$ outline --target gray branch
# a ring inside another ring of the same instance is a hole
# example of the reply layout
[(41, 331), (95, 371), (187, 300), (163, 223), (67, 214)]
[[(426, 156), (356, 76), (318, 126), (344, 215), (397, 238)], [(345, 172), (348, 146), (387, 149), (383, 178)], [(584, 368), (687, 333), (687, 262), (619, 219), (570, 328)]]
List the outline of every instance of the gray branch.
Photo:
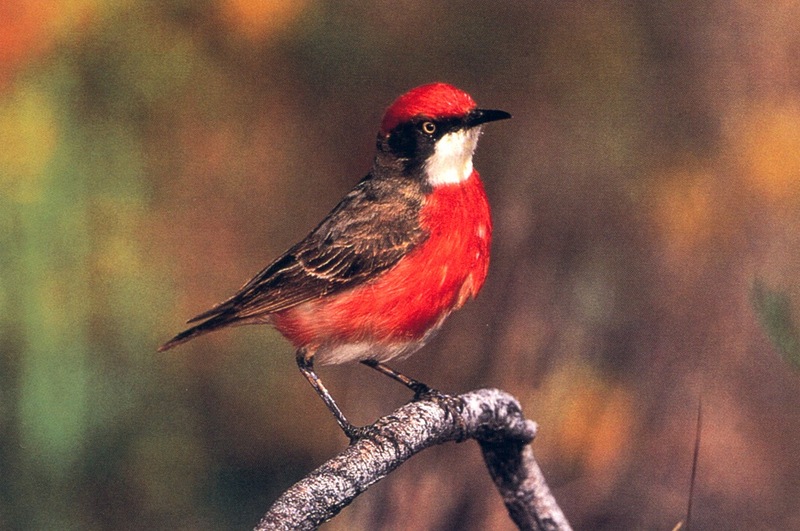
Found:
[(521, 530), (571, 530), (570, 526), (549, 490), (529, 444), (535, 436), (537, 424), (524, 418), (518, 402), (513, 396), (496, 389), (483, 389), (454, 397), (437, 396), (409, 403), (377, 421), (367, 436), (359, 440), (301, 480), (279, 497), (257, 526), (255, 531), (278, 530), (310, 530), (329, 520), (371, 485), (382, 479), (412, 456), (428, 447), (450, 441), (477, 440), (482, 450), (485, 461), (512, 518)]

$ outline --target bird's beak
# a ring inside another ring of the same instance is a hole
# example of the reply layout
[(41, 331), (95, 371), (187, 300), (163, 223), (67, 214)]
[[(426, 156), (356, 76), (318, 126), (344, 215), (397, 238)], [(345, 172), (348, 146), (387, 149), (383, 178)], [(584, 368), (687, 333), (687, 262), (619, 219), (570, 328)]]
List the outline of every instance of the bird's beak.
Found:
[(509, 113), (501, 110), (475, 109), (470, 111), (467, 117), (466, 122), (467, 127), (474, 127), (488, 122), (506, 119), (513, 117)]

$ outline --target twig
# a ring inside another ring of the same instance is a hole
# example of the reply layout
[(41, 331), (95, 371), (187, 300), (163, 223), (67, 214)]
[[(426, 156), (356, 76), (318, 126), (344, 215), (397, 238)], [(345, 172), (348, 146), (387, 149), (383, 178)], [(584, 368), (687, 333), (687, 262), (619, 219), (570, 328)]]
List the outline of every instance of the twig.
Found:
[(416, 453), (436, 444), (475, 438), (480, 444), (485, 460), (511, 516), (521, 530), (571, 530), (570, 526), (549, 490), (529, 445), (536, 432), (536, 423), (523, 418), (518, 401), (512, 396), (497, 389), (483, 389), (454, 397), (434, 396), (407, 404), (375, 423), (367, 436), (359, 440), (301, 480), (279, 497), (255, 529), (259, 531), (274, 530), (314, 529), (334, 516), (371, 485), (382, 479)]
[(686, 531), (689, 531), (691, 527), (692, 507), (697, 475), (699, 459), (702, 425), (702, 396), (698, 401), (697, 417), (696, 424), (696, 431), (693, 455), (690, 482), (686, 515), (686, 523), (685, 527)]

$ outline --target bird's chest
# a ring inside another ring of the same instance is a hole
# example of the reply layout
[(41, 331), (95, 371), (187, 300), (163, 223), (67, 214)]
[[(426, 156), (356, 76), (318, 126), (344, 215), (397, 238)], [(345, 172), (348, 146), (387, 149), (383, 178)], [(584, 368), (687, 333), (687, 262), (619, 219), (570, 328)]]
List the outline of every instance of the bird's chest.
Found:
[[(406, 348), (408, 344), (420, 345), (439, 327), (447, 316), (477, 294), (483, 285), (488, 269), (492, 226), (487, 199), (476, 173), (464, 183), (439, 187), (428, 196), (420, 212), (419, 224), (429, 236), (425, 241), (412, 250), (393, 267), (370, 281), (348, 291), (304, 303), (274, 318), (277, 327), (299, 345), (326, 345), (326, 350), (335, 345), (373, 345), (379, 343), (391, 346), (391, 354), (380, 358), (386, 360), (400, 352), (408, 353), (414, 350)], [(353, 358), (355, 352), (348, 351), (347, 355), (323, 356), (331, 363)]]
[(475, 176), (461, 185), (441, 187), (430, 194), (420, 214), (421, 225), (429, 234), (429, 238), (418, 251), (420, 256), (415, 258), (422, 267), (416, 274), (420, 291), (429, 295), (431, 305), (451, 310), (459, 308), (467, 299), (476, 296), (484, 282), (488, 269), (492, 225), (487, 200), (479, 180)]

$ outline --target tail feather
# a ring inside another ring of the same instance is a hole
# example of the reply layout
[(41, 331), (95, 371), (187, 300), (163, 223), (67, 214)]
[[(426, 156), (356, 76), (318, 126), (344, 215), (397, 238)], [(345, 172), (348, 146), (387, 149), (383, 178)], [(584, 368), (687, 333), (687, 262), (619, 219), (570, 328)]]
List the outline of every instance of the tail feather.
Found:
[(187, 323), (192, 323), (209, 319), (222, 315), (224, 315), (234, 308), (234, 297), (216, 305), (210, 309), (195, 316), (188, 320)]
[(180, 333), (159, 347), (157, 351), (162, 352), (171, 349), (196, 337), (229, 325), (236, 321), (236, 318), (229, 314), (218, 314), (205, 321), (194, 326)]

